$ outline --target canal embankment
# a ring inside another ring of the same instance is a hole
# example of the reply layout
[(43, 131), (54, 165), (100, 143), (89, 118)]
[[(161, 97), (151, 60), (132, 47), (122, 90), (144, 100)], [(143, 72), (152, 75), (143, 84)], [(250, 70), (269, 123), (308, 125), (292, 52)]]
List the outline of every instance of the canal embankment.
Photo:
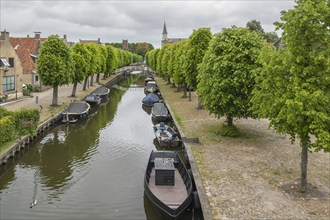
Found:
[(291, 219), (328, 219), (330, 215), (330, 178), (330, 154), (321, 152), (309, 154), (308, 179), (310, 185), (309, 192), (304, 194), (298, 193), (298, 188), (300, 173), (300, 148), (299, 143), (291, 144), (291, 140), (287, 137), (276, 133), (268, 128), (269, 124), (268, 120), (241, 119), (234, 122), (240, 131), (240, 136), (236, 138), (222, 137), (219, 131), (224, 123), (224, 118), (219, 119), (204, 109), (198, 109), (198, 98), (196, 93), (192, 92), (190, 102), (188, 97), (183, 97), (183, 91), (179, 91), (165, 80), (156, 77), (157, 83), (167, 104), (171, 110), (173, 116), (182, 131), (184, 138), (199, 140), (200, 144), (186, 143), (187, 153), (190, 149), (195, 161), (190, 162), (192, 166), (196, 166), (197, 174), (193, 173), (195, 177), (200, 177), (202, 191), (204, 191), (211, 210), (212, 219)]

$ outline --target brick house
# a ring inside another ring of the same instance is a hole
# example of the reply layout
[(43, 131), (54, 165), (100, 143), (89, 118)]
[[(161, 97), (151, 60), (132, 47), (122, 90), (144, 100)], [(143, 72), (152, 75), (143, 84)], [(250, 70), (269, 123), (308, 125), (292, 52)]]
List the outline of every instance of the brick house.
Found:
[(23, 67), (21, 61), (19, 57), (15, 51), (15, 49), (10, 42), (9, 33), (5, 30), (1, 32), (0, 45), (0, 93), (1, 99), (4, 95), (8, 98), (14, 98), (24, 95), (22, 94), (23, 74)]
[(38, 75), (36, 72), (36, 60), (38, 56), (38, 51), (41, 45), (41, 42), (46, 40), (48, 38), (41, 38), (40, 36), (41, 32), (35, 32), (35, 36), (31, 38), (28, 34), (27, 37), (10, 37), (10, 40), (9, 38), (11, 44), (18, 56), (21, 61), (23, 68), (23, 83), (27, 85), (29, 84), (32, 85), (33, 89), (42, 91), (46, 89), (46, 87), (42, 85), (42, 84)]

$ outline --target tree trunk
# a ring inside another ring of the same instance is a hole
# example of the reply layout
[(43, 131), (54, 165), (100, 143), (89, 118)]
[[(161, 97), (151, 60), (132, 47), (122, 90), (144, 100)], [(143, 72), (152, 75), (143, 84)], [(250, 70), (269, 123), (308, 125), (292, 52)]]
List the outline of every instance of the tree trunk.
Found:
[(170, 77), (167, 78), (168, 84), (172, 84), (171, 83)]
[(203, 107), (201, 103), (200, 102), (200, 96), (198, 96), (198, 104), (197, 109), (203, 109)]
[(58, 104), (58, 85), (54, 85), (53, 88), (53, 95), (52, 106), (57, 106)]
[(76, 96), (77, 84), (79, 83), (75, 82), (73, 85), (72, 93), (71, 96), (74, 97)]
[(94, 75), (91, 75), (90, 86), (93, 86), (93, 81)]
[(97, 84), (98, 82), (99, 84), (100, 74), (97, 74), (96, 80)]
[(87, 87), (88, 79), (89, 76), (87, 75), (85, 78), (84, 84), (83, 87), (84, 92), (85, 91)]
[(227, 121), (227, 126), (233, 126), (233, 118), (231, 116), (227, 116), (226, 123)]
[(185, 84), (183, 86), (184, 92), (183, 97), (187, 97), (187, 88)]
[(308, 149), (306, 141), (302, 141), (301, 144), (302, 149), (301, 154), (301, 176), (300, 178), (301, 192), (306, 192), (307, 190), (307, 174), (308, 156)]
[(188, 87), (189, 93), (189, 101), (192, 101), (191, 96), (191, 91), (190, 87)]

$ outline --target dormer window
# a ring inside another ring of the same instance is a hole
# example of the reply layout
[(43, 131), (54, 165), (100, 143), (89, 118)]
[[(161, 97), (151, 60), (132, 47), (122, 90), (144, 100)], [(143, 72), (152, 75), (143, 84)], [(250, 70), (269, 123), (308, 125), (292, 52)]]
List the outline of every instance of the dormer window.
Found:
[(10, 65), (6, 58), (0, 58), (1, 62), (0, 63), (0, 67), (10, 67)]

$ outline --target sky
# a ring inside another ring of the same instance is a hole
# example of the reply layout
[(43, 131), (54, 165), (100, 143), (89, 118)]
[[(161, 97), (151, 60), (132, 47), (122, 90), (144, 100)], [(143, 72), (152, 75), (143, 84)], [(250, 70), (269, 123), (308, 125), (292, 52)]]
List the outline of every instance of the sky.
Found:
[[(202, 27), (209, 27), (213, 33), (219, 33), (224, 28), (229, 28), (234, 25), (240, 27), (245, 27), (247, 22), (254, 19), (260, 22), (266, 32), (275, 31), (274, 21), (280, 21), (280, 11), (292, 9), (295, 4), (294, 0), (262, 0), (254, 1), (250, 0), (212, 1), (198, 0), (193, 1), (183, 0), (179, 1), (171, 0), (162, 1), (152, 0), (83, 0), (0, 0), (0, 29), (8, 31), (11, 37), (19, 37), (34, 36), (34, 32), (41, 32), (41, 38), (54, 34), (61, 36), (67, 35), (68, 41), (77, 42), (81, 40), (97, 40), (99, 37), (102, 43), (113, 42), (121, 43), (124, 39), (131, 43), (142, 42), (152, 43), (155, 48), (160, 48), (163, 26), (165, 20), (169, 38), (187, 38), (191, 35), (192, 31)], [(279, 36), (282, 31), (278, 31)]]

